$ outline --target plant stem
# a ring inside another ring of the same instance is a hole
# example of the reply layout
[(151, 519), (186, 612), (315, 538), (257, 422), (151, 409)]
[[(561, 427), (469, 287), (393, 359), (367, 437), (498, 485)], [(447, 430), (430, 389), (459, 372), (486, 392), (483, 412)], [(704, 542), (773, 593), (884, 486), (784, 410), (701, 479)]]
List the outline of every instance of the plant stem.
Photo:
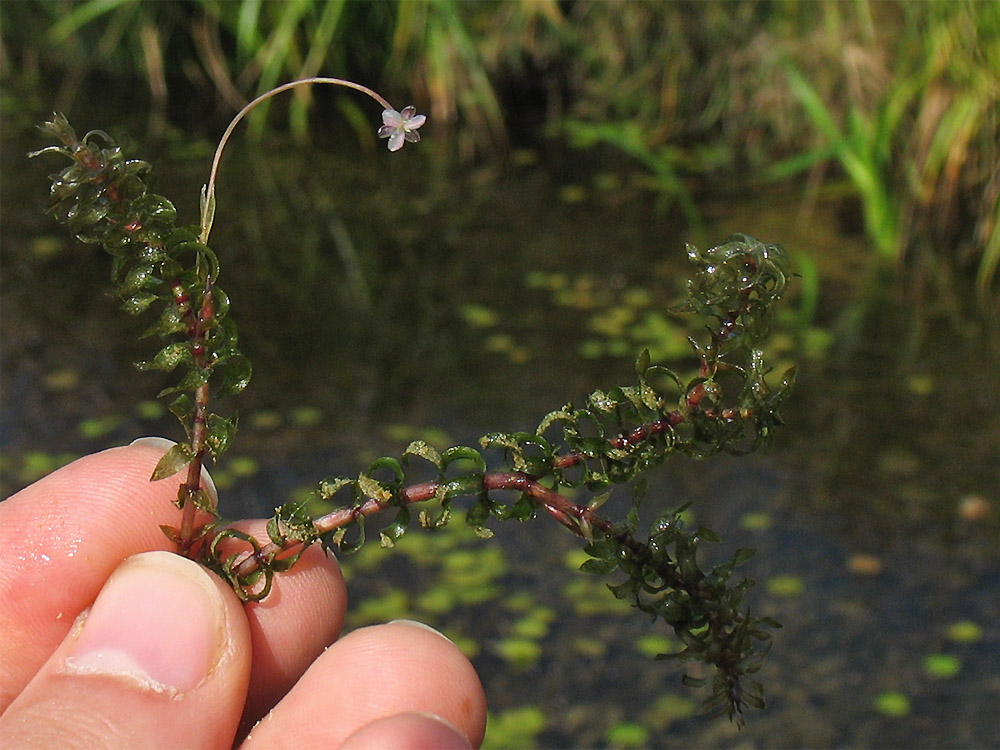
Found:
[[(614, 524), (587, 506), (577, 504), (538, 481), (538, 477), (519, 471), (484, 473), (477, 483), (446, 482), (445, 494), (473, 494), (495, 490), (511, 490), (526, 493), (535, 504), (576, 535), (592, 541), (594, 529), (609, 537), (613, 537), (641, 554), (645, 546), (629, 533), (623, 535), (616, 531)], [(311, 521), (318, 537), (337, 530), (363, 517), (376, 514), (399, 504), (409, 504), (429, 501), (441, 496), (441, 482), (429, 481), (402, 488), (396, 501), (370, 498), (358, 505), (335, 510)], [(618, 450), (626, 450), (690, 419), (690, 412), (675, 409), (656, 420), (642, 424), (609, 440), (609, 445)], [(294, 552), (303, 542), (291, 540), (283, 545), (270, 541), (257, 551), (243, 552), (232, 571), (241, 578), (253, 574), (262, 561)], [(753, 412), (748, 410), (741, 413), (735, 409), (701, 405), (709, 393), (703, 383), (698, 383), (686, 393), (685, 400), (688, 410), (700, 410), (704, 416), (725, 421), (753, 417)], [(712, 340), (707, 350), (718, 358), (720, 345), (735, 326), (740, 312), (732, 311), (719, 321), (718, 328), (711, 331)], [(553, 468), (566, 469), (584, 462), (589, 458), (578, 450), (553, 457)], [(701, 363), (700, 377), (710, 377), (713, 366), (707, 359)], [(741, 304), (749, 304), (748, 290), (741, 295)]]
[(360, 91), (375, 100), (385, 109), (393, 109), (389, 102), (376, 92), (365, 86), (345, 79), (326, 77), (310, 77), (293, 81), (274, 88), (252, 100), (233, 118), (222, 137), (214, 155), (209, 180), (206, 186), (203, 201), (199, 241), (203, 244), (207, 244), (211, 229), (215, 203), (215, 184), (222, 153), (225, 146), (238, 123), (254, 108), (263, 101), (285, 91), (301, 85), (324, 84), (336, 85)]
[[(201, 472), (206, 451), (207, 429), (207, 419), (211, 397), (210, 385), (207, 380), (194, 390), (194, 404), (189, 445), (193, 457), (188, 466), (186, 480), (179, 489), (179, 503), (182, 509), (182, 518), (179, 534), (178, 552), (185, 555), (189, 552), (195, 537), (195, 518), (198, 506), (196, 498), (201, 488)], [(215, 317), (214, 298), (211, 279), (206, 277), (204, 293), (196, 315), (193, 309), (188, 310), (187, 332), (192, 344), (192, 352), (198, 367), (206, 371), (210, 365), (206, 353), (205, 340), (208, 326)]]
[[(445, 482), (446, 490), (461, 494), (474, 494), (478, 491), (512, 490), (526, 493), (537, 506), (575, 534), (590, 540), (593, 528), (608, 536), (615, 534), (614, 524), (587, 506), (577, 504), (540, 482), (536, 477), (524, 471), (486, 472), (475, 487)], [(318, 537), (337, 530), (360, 518), (376, 514), (398, 504), (385, 500), (369, 499), (359, 505), (347, 508), (340, 508), (312, 521)], [(610, 444), (618, 450), (633, 446), (683, 422), (686, 417), (679, 411), (674, 411), (663, 418), (637, 427), (611, 440)], [(232, 569), (242, 578), (255, 572), (261, 560), (293, 553), (302, 542), (292, 541), (284, 545), (268, 541), (257, 553), (246, 551)], [(404, 505), (425, 502), (438, 498), (442, 484), (437, 481), (428, 481), (401, 488), (400, 499)], [(569, 468), (588, 459), (583, 453), (574, 451), (555, 458), (553, 465), (558, 468)], [(629, 536), (624, 542), (639, 544)]]

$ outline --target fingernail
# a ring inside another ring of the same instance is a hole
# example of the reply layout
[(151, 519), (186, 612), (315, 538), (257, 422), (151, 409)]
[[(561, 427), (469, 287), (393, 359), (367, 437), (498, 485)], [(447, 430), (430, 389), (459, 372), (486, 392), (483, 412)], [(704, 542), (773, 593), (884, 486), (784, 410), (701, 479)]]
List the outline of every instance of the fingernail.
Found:
[(162, 449), (166, 452), (176, 444), (175, 441), (165, 438), (157, 436), (144, 436), (134, 440), (129, 444), (132, 446), (148, 446)]
[(169, 552), (148, 552), (128, 558), (109, 578), (87, 615), (76, 643), (64, 663), (66, 672), (78, 675), (103, 675), (133, 680), (146, 689), (158, 692), (181, 693), (189, 691), (204, 680), (221, 657), (226, 642), (225, 603), (210, 574), (194, 562)]
[[(160, 449), (165, 453), (171, 449), (177, 442), (158, 436), (146, 436), (138, 438), (130, 443), (131, 446), (145, 446)], [(218, 493), (214, 481), (204, 463), (201, 468), (202, 483), (214, 501), (216, 508), (218, 505)]]
[(442, 638), (450, 643), (452, 643), (451, 639), (450, 639), (439, 631), (425, 623), (414, 620), (406, 619), (397, 619), (389, 622), (388, 624), (401, 624), (420, 628), (430, 632)]

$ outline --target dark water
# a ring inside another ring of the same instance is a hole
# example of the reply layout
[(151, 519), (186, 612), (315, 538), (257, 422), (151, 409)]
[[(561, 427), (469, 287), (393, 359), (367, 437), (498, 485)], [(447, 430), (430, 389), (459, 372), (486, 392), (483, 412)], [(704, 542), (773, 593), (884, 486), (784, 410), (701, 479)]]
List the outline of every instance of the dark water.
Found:
[[(596, 746), (729, 747), (981, 747), (1000, 743), (1000, 674), (997, 421), (1000, 387), (980, 331), (882, 290), (847, 354), (841, 346), (823, 350), (821, 332), (783, 323), (775, 342), (780, 362), (800, 361), (800, 383), (773, 451), (762, 457), (670, 462), (653, 479), (646, 503), (673, 506), (692, 500), (696, 519), (723, 535), (723, 552), (749, 545), (759, 550), (745, 572), (759, 581), (750, 605), (784, 623), (762, 674), (771, 706), (738, 732), (729, 722), (690, 715), (692, 698), (673, 669), (648, 657), (650, 624), (616, 607), (602, 585), (569, 570), (576, 540), (543, 518), (474, 543), (456, 531), (445, 543), (416, 541), (393, 555), (365, 554), (348, 563), (358, 612), (353, 623), (407, 613), (429, 620), (474, 652), (499, 728), (514, 722), (525, 734), (492, 734), (493, 744), (528, 744), (532, 720), (542, 724), (532, 740), (540, 747)], [(215, 470), (227, 515), (261, 515), (326, 474), (354, 474), (379, 455), (396, 455), (416, 436), (438, 444), (470, 444), (487, 431), (532, 429), (543, 415), (598, 388), (631, 383), (633, 355), (581, 357), (596, 346), (629, 350), (651, 343), (658, 306), (672, 300), (685, 273), (683, 247), (694, 238), (633, 183), (627, 166), (548, 146), (516, 153), (504, 163), (450, 169), (409, 147), (391, 158), (380, 149), (359, 159), (277, 142), (227, 157), (214, 238), (246, 352), (255, 363), (254, 383), (239, 404), (241, 432), (227, 460)], [(148, 401), (167, 380), (130, 368), (150, 351), (107, 294), (107, 261), (97, 251), (72, 243), (43, 212), (48, 164), (17, 161), (39, 142), (7, 133), (3, 142), (2, 461), (4, 495), (73, 456), (153, 433), (177, 437), (180, 428)], [(823, 278), (816, 325), (832, 330), (863, 294), (863, 240), (846, 232), (835, 207), (821, 205), (805, 217), (795, 196), (750, 194), (702, 202), (711, 242), (738, 230), (787, 245), (802, 262), (815, 261)], [(192, 221), (207, 162), (206, 148), (164, 150), (158, 185)], [(638, 309), (630, 335), (608, 336), (599, 323), (631, 304)]]

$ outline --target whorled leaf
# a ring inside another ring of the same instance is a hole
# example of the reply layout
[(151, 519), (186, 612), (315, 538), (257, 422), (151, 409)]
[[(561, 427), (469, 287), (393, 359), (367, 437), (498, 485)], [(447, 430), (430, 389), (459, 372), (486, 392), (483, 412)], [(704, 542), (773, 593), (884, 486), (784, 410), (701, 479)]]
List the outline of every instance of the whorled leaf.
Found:
[(150, 481), (158, 481), (172, 476), (176, 474), (186, 467), (193, 460), (194, 455), (188, 446), (183, 444), (175, 444), (168, 451), (158, 462), (150, 478)]

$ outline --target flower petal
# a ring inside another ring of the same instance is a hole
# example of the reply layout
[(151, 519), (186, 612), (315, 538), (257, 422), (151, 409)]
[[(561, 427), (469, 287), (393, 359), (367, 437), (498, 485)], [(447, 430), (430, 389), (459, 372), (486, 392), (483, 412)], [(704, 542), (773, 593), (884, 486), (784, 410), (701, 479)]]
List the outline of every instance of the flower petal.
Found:
[(402, 148), (404, 141), (404, 131), (400, 128), (394, 131), (389, 138), (388, 145), (388, 149), (393, 152), (397, 151)]
[(407, 120), (404, 126), (408, 130), (412, 131), (417, 129), (426, 123), (426, 116), (421, 114), (422, 115), (417, 115)]
[(383, 123), (387, 126), (394, 127), (394, 128), (402, 126), (404, 123), (404, 117), (397, 111), (393, 109), (385, 109), (382, 113), (382, 117)]

